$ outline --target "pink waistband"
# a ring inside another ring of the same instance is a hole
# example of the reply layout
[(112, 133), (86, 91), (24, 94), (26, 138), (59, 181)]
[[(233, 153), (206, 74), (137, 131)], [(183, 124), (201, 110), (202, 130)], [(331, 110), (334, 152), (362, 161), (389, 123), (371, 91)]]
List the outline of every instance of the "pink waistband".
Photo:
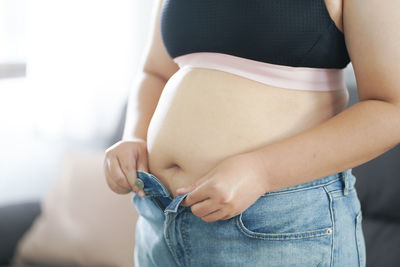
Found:
[(301, 90), (324, 91), (343, 90), (347, 89), (344, 80), (344, 69), (322, 68), (296, 67), (267, 63), (239, 57), (222, 53), (208, 52), (197, 52), (179, 56), (173, 59), (181, 68), (188, 67), (194, 67), (220, 70), (248, 78), (268, 85), (289, 89)]

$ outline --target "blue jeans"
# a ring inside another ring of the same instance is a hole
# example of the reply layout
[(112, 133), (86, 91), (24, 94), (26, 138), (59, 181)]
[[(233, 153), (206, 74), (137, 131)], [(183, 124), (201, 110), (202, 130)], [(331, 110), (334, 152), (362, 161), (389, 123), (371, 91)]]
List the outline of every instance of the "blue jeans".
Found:
[(356, 178), (350, 169), (309, 182), (264, 194), (242, 213), (229, 219), (212, 222), (205, 222), (191, 212), (190, 208), (179, 205), (187, 194), (180, 195), (172, 199), (168, 191), (154, 175), (141, 171), (137, 171), (138, 178), (143, 181), (146, 197), (141, 198), (134, 193), (132, 201), (139, 214), (136, 229), (134, 256), (135, 267), (208, 266), (266, 266), (270, 267), (299, 266), (340, 266), (353, 267), (366, 266), (366, 252), (363, 232), (361, 207), (355, 187)]

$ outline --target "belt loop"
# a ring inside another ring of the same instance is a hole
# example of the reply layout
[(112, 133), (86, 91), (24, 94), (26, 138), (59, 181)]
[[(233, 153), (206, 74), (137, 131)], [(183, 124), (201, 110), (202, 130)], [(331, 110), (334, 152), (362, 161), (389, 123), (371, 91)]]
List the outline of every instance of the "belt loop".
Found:
[(345, 171), (343, 171), (342, 174), (344, 181), (344, 191), (343, 189), (344, 195), (347, 195), (349, 191), (349, 177)]

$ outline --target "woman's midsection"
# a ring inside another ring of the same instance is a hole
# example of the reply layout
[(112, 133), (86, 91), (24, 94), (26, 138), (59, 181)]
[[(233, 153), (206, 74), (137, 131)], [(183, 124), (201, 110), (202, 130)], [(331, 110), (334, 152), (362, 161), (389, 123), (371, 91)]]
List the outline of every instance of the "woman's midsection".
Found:
[(153, 116), (148, 127), (147, 140), (149, 172), (155, 175), (165, 186), (174, 198), (177, 188), (189, 185), (199, 179), (225, 158), (232, 155), (254, 150), (296, 134), (320, 123), (340, 112), (348, 105), (348, 90), (332, 91), (312, 91), (285, 89), (271, 86), (229, 73), (216, 70), (200, 68), (185, 68), (180, 70), (171, 77), (164, 88)]

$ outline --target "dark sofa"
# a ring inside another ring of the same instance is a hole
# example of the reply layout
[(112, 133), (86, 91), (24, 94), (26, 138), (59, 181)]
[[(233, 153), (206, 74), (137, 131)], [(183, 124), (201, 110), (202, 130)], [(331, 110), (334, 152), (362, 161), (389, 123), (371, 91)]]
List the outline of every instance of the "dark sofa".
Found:
[[(357, 178), (355, 186), (358, 192), (362, 207), (363, 217), (363, 228), (365, 237), (367, 254), (367, 267), (400, 267), (400, 193), (400, 147), (399, 145), (375, 159), (357, 167), (353, 168), (353, 173)], [(0, 266), (7, 266), (13, 254), (16, 245), (19, 239), (29, 228), (31, 224), (40, 213), (40, 203), (37, 201), (18, 204), (11, 204), (6, 206), (0, 207)], [(119, 126), (115, 134), (107, 147), (113, 144), (119, 140), (122, 134), (123, 124), (125, 120), (124, 113), (121, 117)], [(358, 102), (357, 92), (355, 86), (349, 86), (350, 100), (349, 106)], [(122, 109), (125, 111), (126, 106)]]

